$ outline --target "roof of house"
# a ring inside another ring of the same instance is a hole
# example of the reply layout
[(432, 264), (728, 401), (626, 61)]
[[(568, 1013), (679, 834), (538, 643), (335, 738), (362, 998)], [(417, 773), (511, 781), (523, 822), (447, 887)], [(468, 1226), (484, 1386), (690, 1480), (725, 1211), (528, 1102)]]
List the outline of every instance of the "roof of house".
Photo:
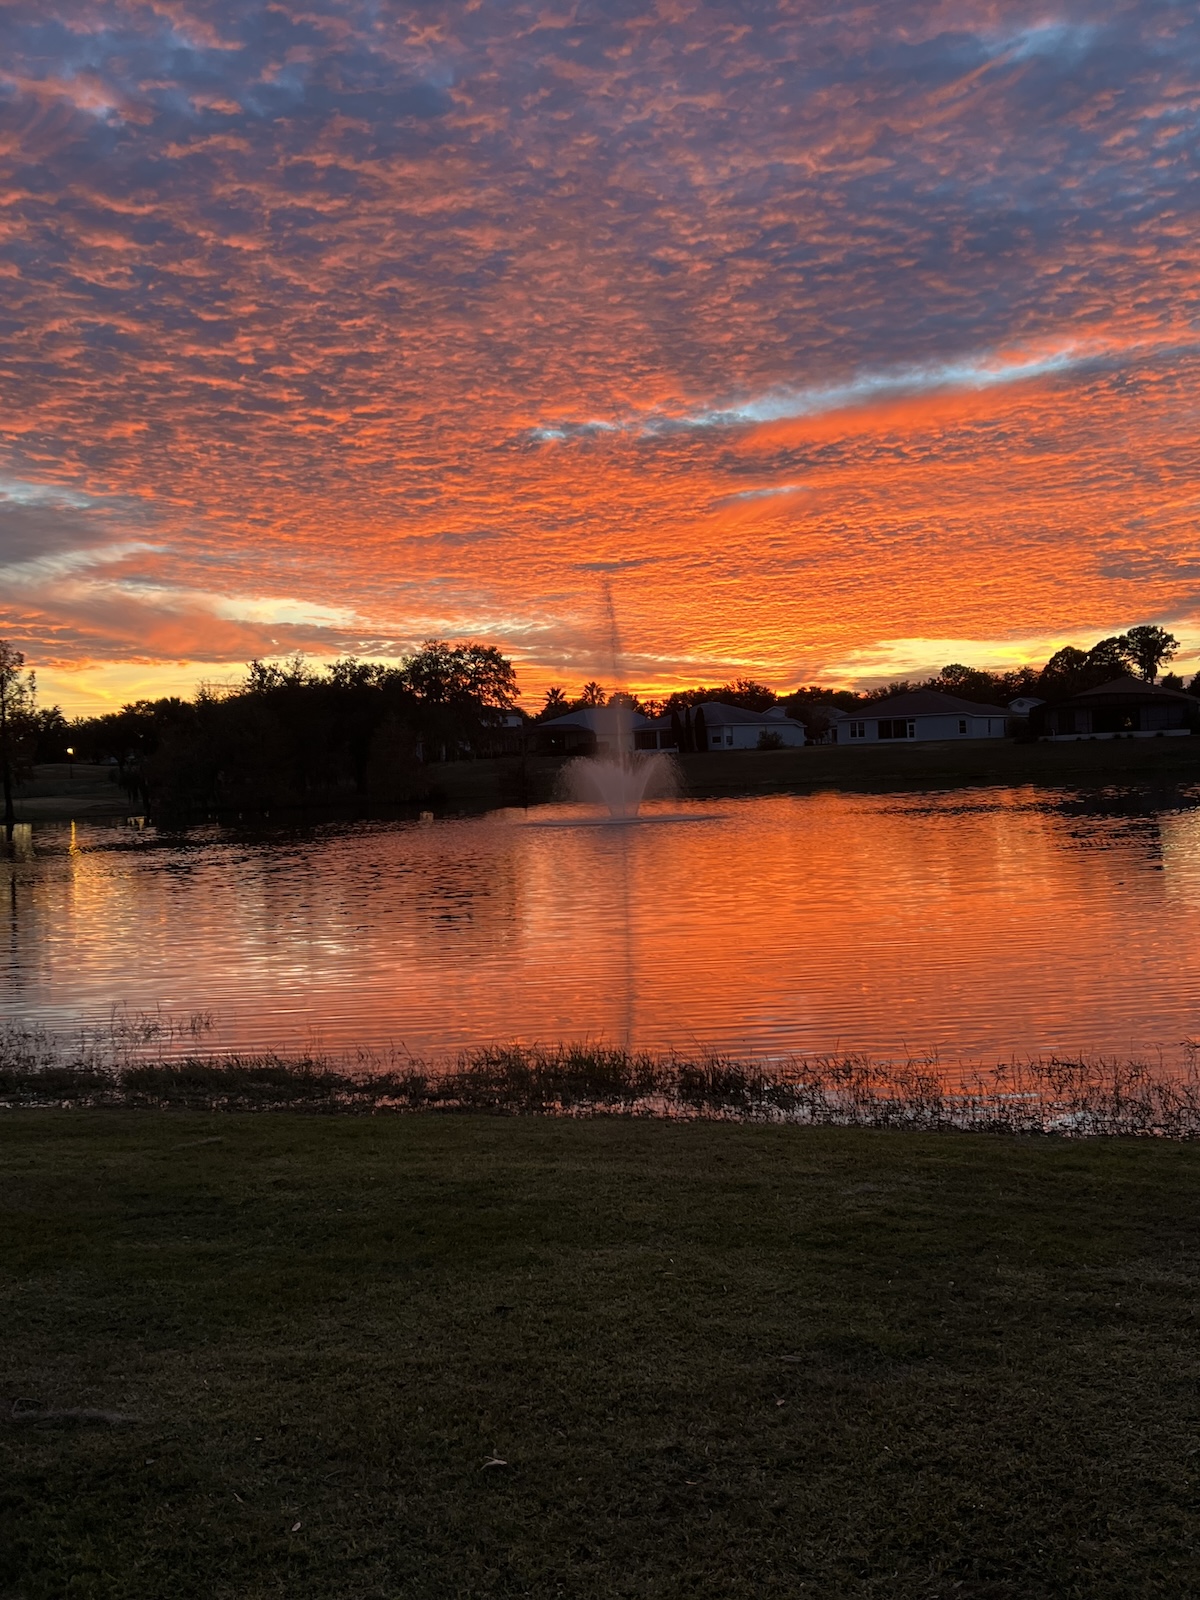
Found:
[(802, 726), (795, 718), (780, 717), (777, 713), (773, 715), (766, 711), (754, 711), (720, 702), (706, 702), (693, 710), (702, 709), (706, 723), (737, 724), (766, 724), (778, 726), (782, 722), (792, 722), (798, 726)]
[(910, 717), (922, 715), (947, 715), (1008, 716), (1006, 708), (967, 700), (938, 691), (922, 689), (892, 696), (866, 704), (853, 714), (860, 717)]
[(1169, 690), (1131, 675), (1125, 675), (1085, 691), (1071, 698), (1076, 701), (1099, 697), (1148, 698), (1193, 701), (1195, 697), (1183, 691)]
[[(610, 734), (618, 724), (618, 708), (607, 707), (583, 707), (559, 717), (537, 724), (541, 729), (580, 729), (596, 734)], [(621, 721), (627, 715), (629, 720), (626, 726), (633, 728), (642, 728), (656, 725), (641, 713), (623, 710)]]

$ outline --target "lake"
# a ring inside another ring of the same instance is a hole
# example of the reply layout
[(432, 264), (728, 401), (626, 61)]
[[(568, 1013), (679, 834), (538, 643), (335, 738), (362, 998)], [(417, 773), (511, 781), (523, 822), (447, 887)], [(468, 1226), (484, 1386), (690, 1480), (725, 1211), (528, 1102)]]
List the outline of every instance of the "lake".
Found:
[(404, 1050), (433, 1059), (482, 1042), (596, 1039), (658, 1049), (712, 1048), (750, 1058), (853, 1050), (891, 1059), (935, 1054), (949, 1064), (1059, 1053), (1178, 1056), (1184, 1041), (1200, 1035), (1200, 794), (1160, 803), (1120, 794), (1089, 802), (1068, 792), (1015, 788), (885, 796), (831, 793), (650, 806), (642, 824), (600, 827), (562, 806), (411, 823), (364, 823), (267, 832), (212, 826), (176, 833), (105, 824), (40, 824), (1, 860), (0, 1019), (61, 1029), (105, 1023), (115, 1008), (176, 1018), (211, 1013), (206, 1048)]

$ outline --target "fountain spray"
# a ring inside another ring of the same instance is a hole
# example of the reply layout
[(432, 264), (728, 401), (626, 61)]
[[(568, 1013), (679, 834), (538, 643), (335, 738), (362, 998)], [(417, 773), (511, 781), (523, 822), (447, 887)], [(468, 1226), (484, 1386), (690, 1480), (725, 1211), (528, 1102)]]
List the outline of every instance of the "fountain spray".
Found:
[(572, 798), (605, 806), (611, 820), (621, 822), (635, 821), (642, 801), (652, 793), (662, 795), (674, 792), (678, 785), (675, 764), (664, 752), (636, 750), (633, 732), (634, 714), (625, 685), (624, 658), (611, 581), (606, 575), (601, 580), (601, 597), (608, 630), (611, 672), (615, 687), (597, 729), (608, 737), (599, 740), (608, 747), (604, 754), (574, 759), (563, 772), (565, 790)]

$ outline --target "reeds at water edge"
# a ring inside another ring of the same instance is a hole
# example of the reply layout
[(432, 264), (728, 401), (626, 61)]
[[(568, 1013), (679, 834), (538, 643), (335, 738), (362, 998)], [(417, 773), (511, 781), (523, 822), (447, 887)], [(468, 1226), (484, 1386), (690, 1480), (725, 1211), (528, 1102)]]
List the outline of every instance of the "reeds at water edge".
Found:
[(363, 1052), (352, 1057), (204, 1052), (200, 1047), (206, 1019), (177, 1023), (120, 1016), (111, 1027), (65, 1039), (45, 1031), (11, 1026), (0, 1030), (0, 1108), (43, 1106), (347, 1113), (424, 1112), (562, 1116), (641, 1116), (805, 1125), (1070, 1136), (1153, 1136), (1184, 1140), (1200, 1137), (1200, 1044), (1187, 1042), (1179, 1065), (1107, 1057), (1045, 1058), (949, 1070), (934, 1059), (887, 1062), (856, 1054), (807, 1056), (767, 1063), (712, 1054), (651, 1054), (602, 1044), (500, 1045), (466, 1051), (443, 1067), (404, 1056)]

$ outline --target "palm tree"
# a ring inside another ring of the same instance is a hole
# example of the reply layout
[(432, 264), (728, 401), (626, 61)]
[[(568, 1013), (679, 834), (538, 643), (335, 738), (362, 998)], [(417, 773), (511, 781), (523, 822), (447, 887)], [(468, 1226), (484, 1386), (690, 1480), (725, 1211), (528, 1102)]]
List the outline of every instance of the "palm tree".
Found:
[(556, 685), (550, 687), (547, 691), (543, 705), (538, 715), (539, 720), (548, 720), (567, 713), (569, 709), (569, 702), (562, 688)]

